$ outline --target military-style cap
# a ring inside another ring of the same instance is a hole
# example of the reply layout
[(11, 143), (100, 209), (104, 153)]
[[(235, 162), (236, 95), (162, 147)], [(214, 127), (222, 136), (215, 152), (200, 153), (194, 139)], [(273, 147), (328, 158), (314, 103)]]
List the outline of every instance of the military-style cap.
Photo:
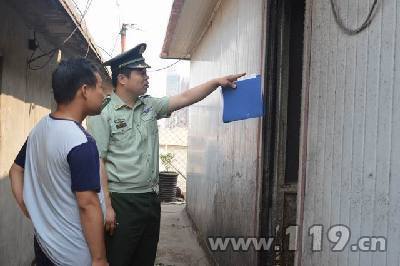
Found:
[(142, 55), (144, 51), (145, 51), (147, 46), (145, 43), (140, 43), (142, 44), (139, 44), (135, 47), (111, 59), (104, 63), (103, 64), (103, 65), (112, 67), (111, 68), (112, 72), (118, 71), (122, 68), (130, 68), (135, 69), (150, 68), (150, 66), (146, 63), (144, 58)]

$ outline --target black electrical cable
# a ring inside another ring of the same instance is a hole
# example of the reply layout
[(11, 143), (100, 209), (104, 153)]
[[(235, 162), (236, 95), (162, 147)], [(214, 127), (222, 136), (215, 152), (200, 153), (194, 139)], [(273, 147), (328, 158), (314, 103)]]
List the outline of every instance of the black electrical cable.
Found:
[(167, 69), (175, 65), (181, 61), (183, 60), (181, 59), (180, 59), (175, 62), (165, 67), (154, 70), (147, 71), (150, 72), (156, 72)]
[[(82, 15), (80, 20), (74, 29), (63, 42), (61, 45), (55, 48), (51, 49), (51, 50), (36, 57), (33, 57), (34, 53), (31, 56), (27, 63), (28, 63), (28, 68), (32, 70), (38, 70), (43, 68), (48, 65), (48, 64), (51, 60), (51, 59), (57, 51), (58, 50), (69, 41), (76, 31), (81, 25), (81, 24), (85, 17), (93, 1), (94, 0), (87, 0), (85, 10)], [(31, 64), (41, 58), (46, 56), (50, 57), (46, 60), (46, 61), (42, 66), (32, 67)]]
[(330, 0), (332, 10), (336, 23), (338, 24), (342, 31), (349, 35), (355, 35), (361, 32), (367, 28), (371, 23), (378, 7), (378, 0), (374, 0), (374, 1), (364, 22), (358, 28), (352, 29), (345, 25), (344, 21), (340, 17), (336, 2), (338, 0)]
[(57, 51), (52, 52), (54, 53), (49, 54), (48, 58), (45, 63), (40, 66), (35, 66), (33, 68), (29, 62), (28, 67), (29, 69), (34, 71), (42, 69), (46, 67), (50, 62), (53, 57)]

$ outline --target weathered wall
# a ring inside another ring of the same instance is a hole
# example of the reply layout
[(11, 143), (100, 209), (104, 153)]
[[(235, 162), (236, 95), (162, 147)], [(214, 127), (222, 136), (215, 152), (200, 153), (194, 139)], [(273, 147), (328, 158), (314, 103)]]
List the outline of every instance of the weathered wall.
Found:
[[(312, 6), (311, 53), (311, 62), (309, 92), (309, 108), (307, 146), (305, 205), (303, 236), (302, 265), (391, 265), (399, 265), (400, 255), (400, 138), (400, 88), (400, 6), (398, 0), (377, 1), (381, 4), (377, 15), (367, 30), (355, 36), (344, 35), (336, 25), (331, 10), (329, 0), (308, 0), (308, 5)], [(352, 28), (362, 23), (373, 1), (353, 0), (338, 0), (341, 18)], [(351, 238), (343, 252), (332, 252), (332, 246), (325, 235), (329, 227), (337, 224), (343, 224), (351, 229)], [(387, 252), (351, 252), (351, 246), (362, 236), (383, 236), (387, 238)], [(324, 225), (322, 252), (311, 252), (311, 239), (308, 235), (308, 230), (314, 224)]]
[[(13, 199), (8, 178), (8, 171), (17, 153), (24, 142), (30, 130), (39, 119), (50, 112), (52, 104), (51, 81), (51, 73), (55, 66), (55, 57), (48, 66), (41, 70), (37, 71), (28, 70), (26, 63), (32, 52), (27, 49), (28, 39), (32, 37), (33, 33), (16, 12), (1, 0), (0, 5), (0, 54), (3, 62), (0, 89), (0, 205), (0, 265), (29, 265), (33, 258), (33, 234), (30, 222), (21, 215)], [(46, 51), (51, 48), (39, 33), (38, 38), (42, 49)], [(44, 62), (40, 60), (39, 65)]]
[[(258, 215), (259, 211), (258, 192), (260, 185), (260, 149), (261, 137), (259, 128), (262, 120), (254, 119), (226, 124), (222, 124), (222, 101), (219, 89), (206, 99), (190, 107), (189, 114), (188, 161), (188, 172), (187, 191), (188, 211), (199, 230), (204, 241), (209, 236), (258, 236)], [(262, 20), (263, 0), (224, 0), (221, 5), (210, 27), (191, 58), (191, 86), (222, 75), (242, 72), (253, 73), (260, 73), (262, 60)], [(256, 265), (256, 254), (252, 251), (245, 253), (234, 252), (230, 250), (226, 252), (213, 253), (215, 259), (222, 265)]]

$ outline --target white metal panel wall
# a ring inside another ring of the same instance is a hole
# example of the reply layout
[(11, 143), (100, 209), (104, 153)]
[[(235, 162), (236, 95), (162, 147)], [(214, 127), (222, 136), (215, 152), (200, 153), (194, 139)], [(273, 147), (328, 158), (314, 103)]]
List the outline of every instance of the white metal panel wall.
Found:
[[(400, 151), (400, 108), (398, 104), (400, 99), (400, 3), (396, 0), (377, 1), (381, 3), (377, 15), (367, 30), (355, 36), (344, 35), (336, 25), (331, 10), (329, 0), (308, 0), (312, 10), (311, 57), (307, 151), (305, 205), (303, 236), (302, 265), (363, 265), (399, 265), (400, 251)], [(340, 12), (346, 23), (353, 28), (362, 23), (373, 1), (355, 0), (337, 0)], [(333, 244), (329, 243), (326, 233), (329, 228), (339, 223), (348, 226), (351, 232), (350, 242), (342, 252), (332, 252)], [(361, 236), (383, 236), (387, 238), (387, 252), (352, 252), (351, 247)], [(322, 252), (311, 252), (312, 239), (307, 232), (313, 224), (322, 224), (324, 228), (322, 239)]]
[[(204, 240), (209, 236), (256, 236), (258, 232), (258, 219), (259, 205), (257, 192), (260, 186), (260, 144), (261, 140), (260, 119), (254, 119), (226, 124), (222, 124), (222, 101), (219, 89), (207, 98), (190, 108), (188, 163), (188, 180), (187, 184), (188, 210)], [(262, 60), (262, 20), (263, 0), (224, 0), (221, 5), (210, 27), (192, 56), (191, 69), (191, 87), (218, 76), (240, 72), (260, 73)], [(214, 253), (216, 260), (223, 265), (255, 265), (256, 257), (254, 252), (240, 253), (231, 251)]]

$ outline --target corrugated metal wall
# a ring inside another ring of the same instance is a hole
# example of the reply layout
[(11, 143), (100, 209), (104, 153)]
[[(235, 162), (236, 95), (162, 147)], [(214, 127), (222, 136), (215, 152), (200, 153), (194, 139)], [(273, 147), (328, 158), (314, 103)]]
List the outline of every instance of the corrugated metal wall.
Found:
[[(206, 99), (190, 107), (188, 166), (187, 197), (189, 213), (196, 224), (204, 240), (209, 236), (258, 236), (258, 215), (259, 211), (258, 192), (260, 186), (261, 120), (255, 119), (227, 124), (222, 124), (222, 101), (219, 89)], [(260, 73), (262, 60), (262, 16), (263, 0), (224, 0), (221, 5), (208, 31), (192, 56), (191, 65), (191, 86), (222, 75), (241, 72), (254, 73)], [(223, 265), (254, 265), (256, 261), (255, 252), (243, 253), (234, 252), (230, 250), (226, 252), (214, 253), (214, 258)]]
[[(400, 253), (400, 104), (400, 4), (397, 0), (378, 1), (380, 5), (377, 15), (367, 30), (355, 36), (344, 35), (337, 26), (333, 17), (329, 1), (325, 0), (307, 0), (312, 9), (311, 58), (307, 147), (307, 158), (302, 265), (363, 265), (399, 265)], [(373, 1), (355, 0), (338, 0), (337, 3), (344, 21), (353, 28), (362, 23)], [(342, 252), (332, 252), (326, 233), (329, 227), (342, 223), (351, 229), (351, 240)], [(387, 236), (387, 252), (351, 252), (351, 246), (362, 236)], [(323, 224), (322, 252), (311, 252), (312, 242), (307, 230), (314, 224)]]

